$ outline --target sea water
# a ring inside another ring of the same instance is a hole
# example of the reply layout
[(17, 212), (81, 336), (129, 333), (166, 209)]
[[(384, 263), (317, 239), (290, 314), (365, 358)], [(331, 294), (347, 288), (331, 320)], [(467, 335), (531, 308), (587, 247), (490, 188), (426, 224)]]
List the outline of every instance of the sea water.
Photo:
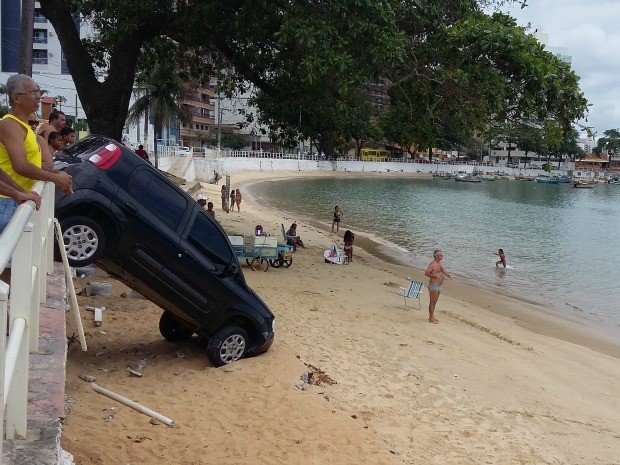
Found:
[[(368, 234), (391, 246), (394, 254), (413, 266), (424, 269), (432, 259), (433, 249), (443, 249), (446, 269), (472, 283), (535, 301), (564, 313), (583, 318), (615, 334), (620, 333), (620, 185), (599, 184), (592, 189), (575, 189), (569, 184), (552, 185), (521, 181), (500, 180), (480, 183), (460, 183), (449, 180), (398, 178), (331, 178), (300, 179), (258, 183), (249, 190), (271, 205), (285, 212), (295, 212), (295, 221), (312, 220), (331, 225), (333, 207), (338, 204), (344, 212), (340, 228)], [(498, 248), (504, 249), (509, 269), (496, 268)], [(303, 238), (303, 223), (297, 230)]]

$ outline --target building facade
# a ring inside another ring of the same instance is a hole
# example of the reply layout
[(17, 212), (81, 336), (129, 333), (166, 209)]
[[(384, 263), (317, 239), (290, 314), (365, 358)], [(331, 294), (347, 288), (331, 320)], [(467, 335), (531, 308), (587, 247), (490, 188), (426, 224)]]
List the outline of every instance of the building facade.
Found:
[[(57, 108), (69, 115), (79, 118), (86, 118), (80, 102), (59, 41), (53, 27), (41, 13), (38, 0), (35, 4), (33, 39), (33, 55), (32, 62), (33, 78), (47, 96), (56, 98)], [(9, 76), (18, 72), (19, 67), (21, 0), (0, 0), (0, 83), (5, 83)], [(82, 36), (86, 36), (86, 27), (76, 19), (76, 25), (80, 30)]]

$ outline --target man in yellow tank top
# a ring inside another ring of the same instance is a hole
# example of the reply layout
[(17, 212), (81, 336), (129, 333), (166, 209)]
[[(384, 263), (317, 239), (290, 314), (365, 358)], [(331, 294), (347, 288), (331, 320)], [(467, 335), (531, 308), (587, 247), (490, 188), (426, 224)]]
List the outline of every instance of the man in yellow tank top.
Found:
[[(0, 188), (0, 233), (4, 230), (17, 208), (17, 202), (21, 203), (26, 200), (34, 200), (38, 207), (40, 199), (36, 193), (30, 192), (37, 180), (50, 181), (57, 185), (66, 194), (71, 192), (71, 176), (64, 172), (53, 170), (42, 170), (41, 165), (41, 153), (36, 136), (28, 124), (29, 115), (38, 110), (41, 96), (39, 88), (31, 77), (20, 74), (9, 76), (6, 86), (6, 93), (9, 97), (10, 107), (9, 113), (0, 120), (0, 177), (0, 181), (4, 180), (9, 190)], [(4, 279), (7, 270), (1, 274)]]

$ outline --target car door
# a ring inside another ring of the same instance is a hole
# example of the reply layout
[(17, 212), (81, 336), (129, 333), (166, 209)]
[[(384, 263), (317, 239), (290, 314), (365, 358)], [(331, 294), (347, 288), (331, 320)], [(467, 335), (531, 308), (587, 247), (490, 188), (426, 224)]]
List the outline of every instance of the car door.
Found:
[(239, 268), (231, 246), (224, 232), (216, 221), (200, 206), (196, 205), (180, 241), (180, 256), (177, 264), (179, 272), (190, 286), (197, 292), (201, 294), (201, 299), (207, 301), (207, 305), (201, 305), (200, 311), (204, 314), (217, 310), (218, 314), (212, 317), (216, 319), (225, 318), (221, 312), (227, 308), (234, 293)]
[(129, 233), (120, 238), (118, 254), (124, 269), (125, 278), (139, 288), (149, 287), (148, 297), (165, 307), (172, 305), (181, 309), (189, 305), (200, 307), (206, 303), (187, 282), (179, 268), (179, 260), (182, 250), (179, 245), (181, 233), (194, 206), (193, 201), (166, 179), (147, 165), (140, 165), (132, 172), (114, 199), (114, 204), (123, 211), (127, 221), (124, 229)]

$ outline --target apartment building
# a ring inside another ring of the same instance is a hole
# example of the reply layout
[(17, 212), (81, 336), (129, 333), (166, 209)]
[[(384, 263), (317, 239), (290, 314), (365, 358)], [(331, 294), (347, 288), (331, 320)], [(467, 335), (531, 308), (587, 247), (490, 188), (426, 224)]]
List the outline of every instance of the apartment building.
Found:
[[(33, 40), (33, 56), (32, 60), (33, 78), (46, 93), (46, 96), (57, 98), (57, 107), (69, 115), (84, 119), (85, 115), (80, 102), (62, 50), (54, 28), (41, 13), (38, 0), (35, 5)], [(21, 0), (0, 0), (0, 83), (5, 83), (10, 75), (18, 72), (19, 66), (20, 34)], [(86, 35), (86, 28), (76, 18), (76, 23), (82, 34)]]

